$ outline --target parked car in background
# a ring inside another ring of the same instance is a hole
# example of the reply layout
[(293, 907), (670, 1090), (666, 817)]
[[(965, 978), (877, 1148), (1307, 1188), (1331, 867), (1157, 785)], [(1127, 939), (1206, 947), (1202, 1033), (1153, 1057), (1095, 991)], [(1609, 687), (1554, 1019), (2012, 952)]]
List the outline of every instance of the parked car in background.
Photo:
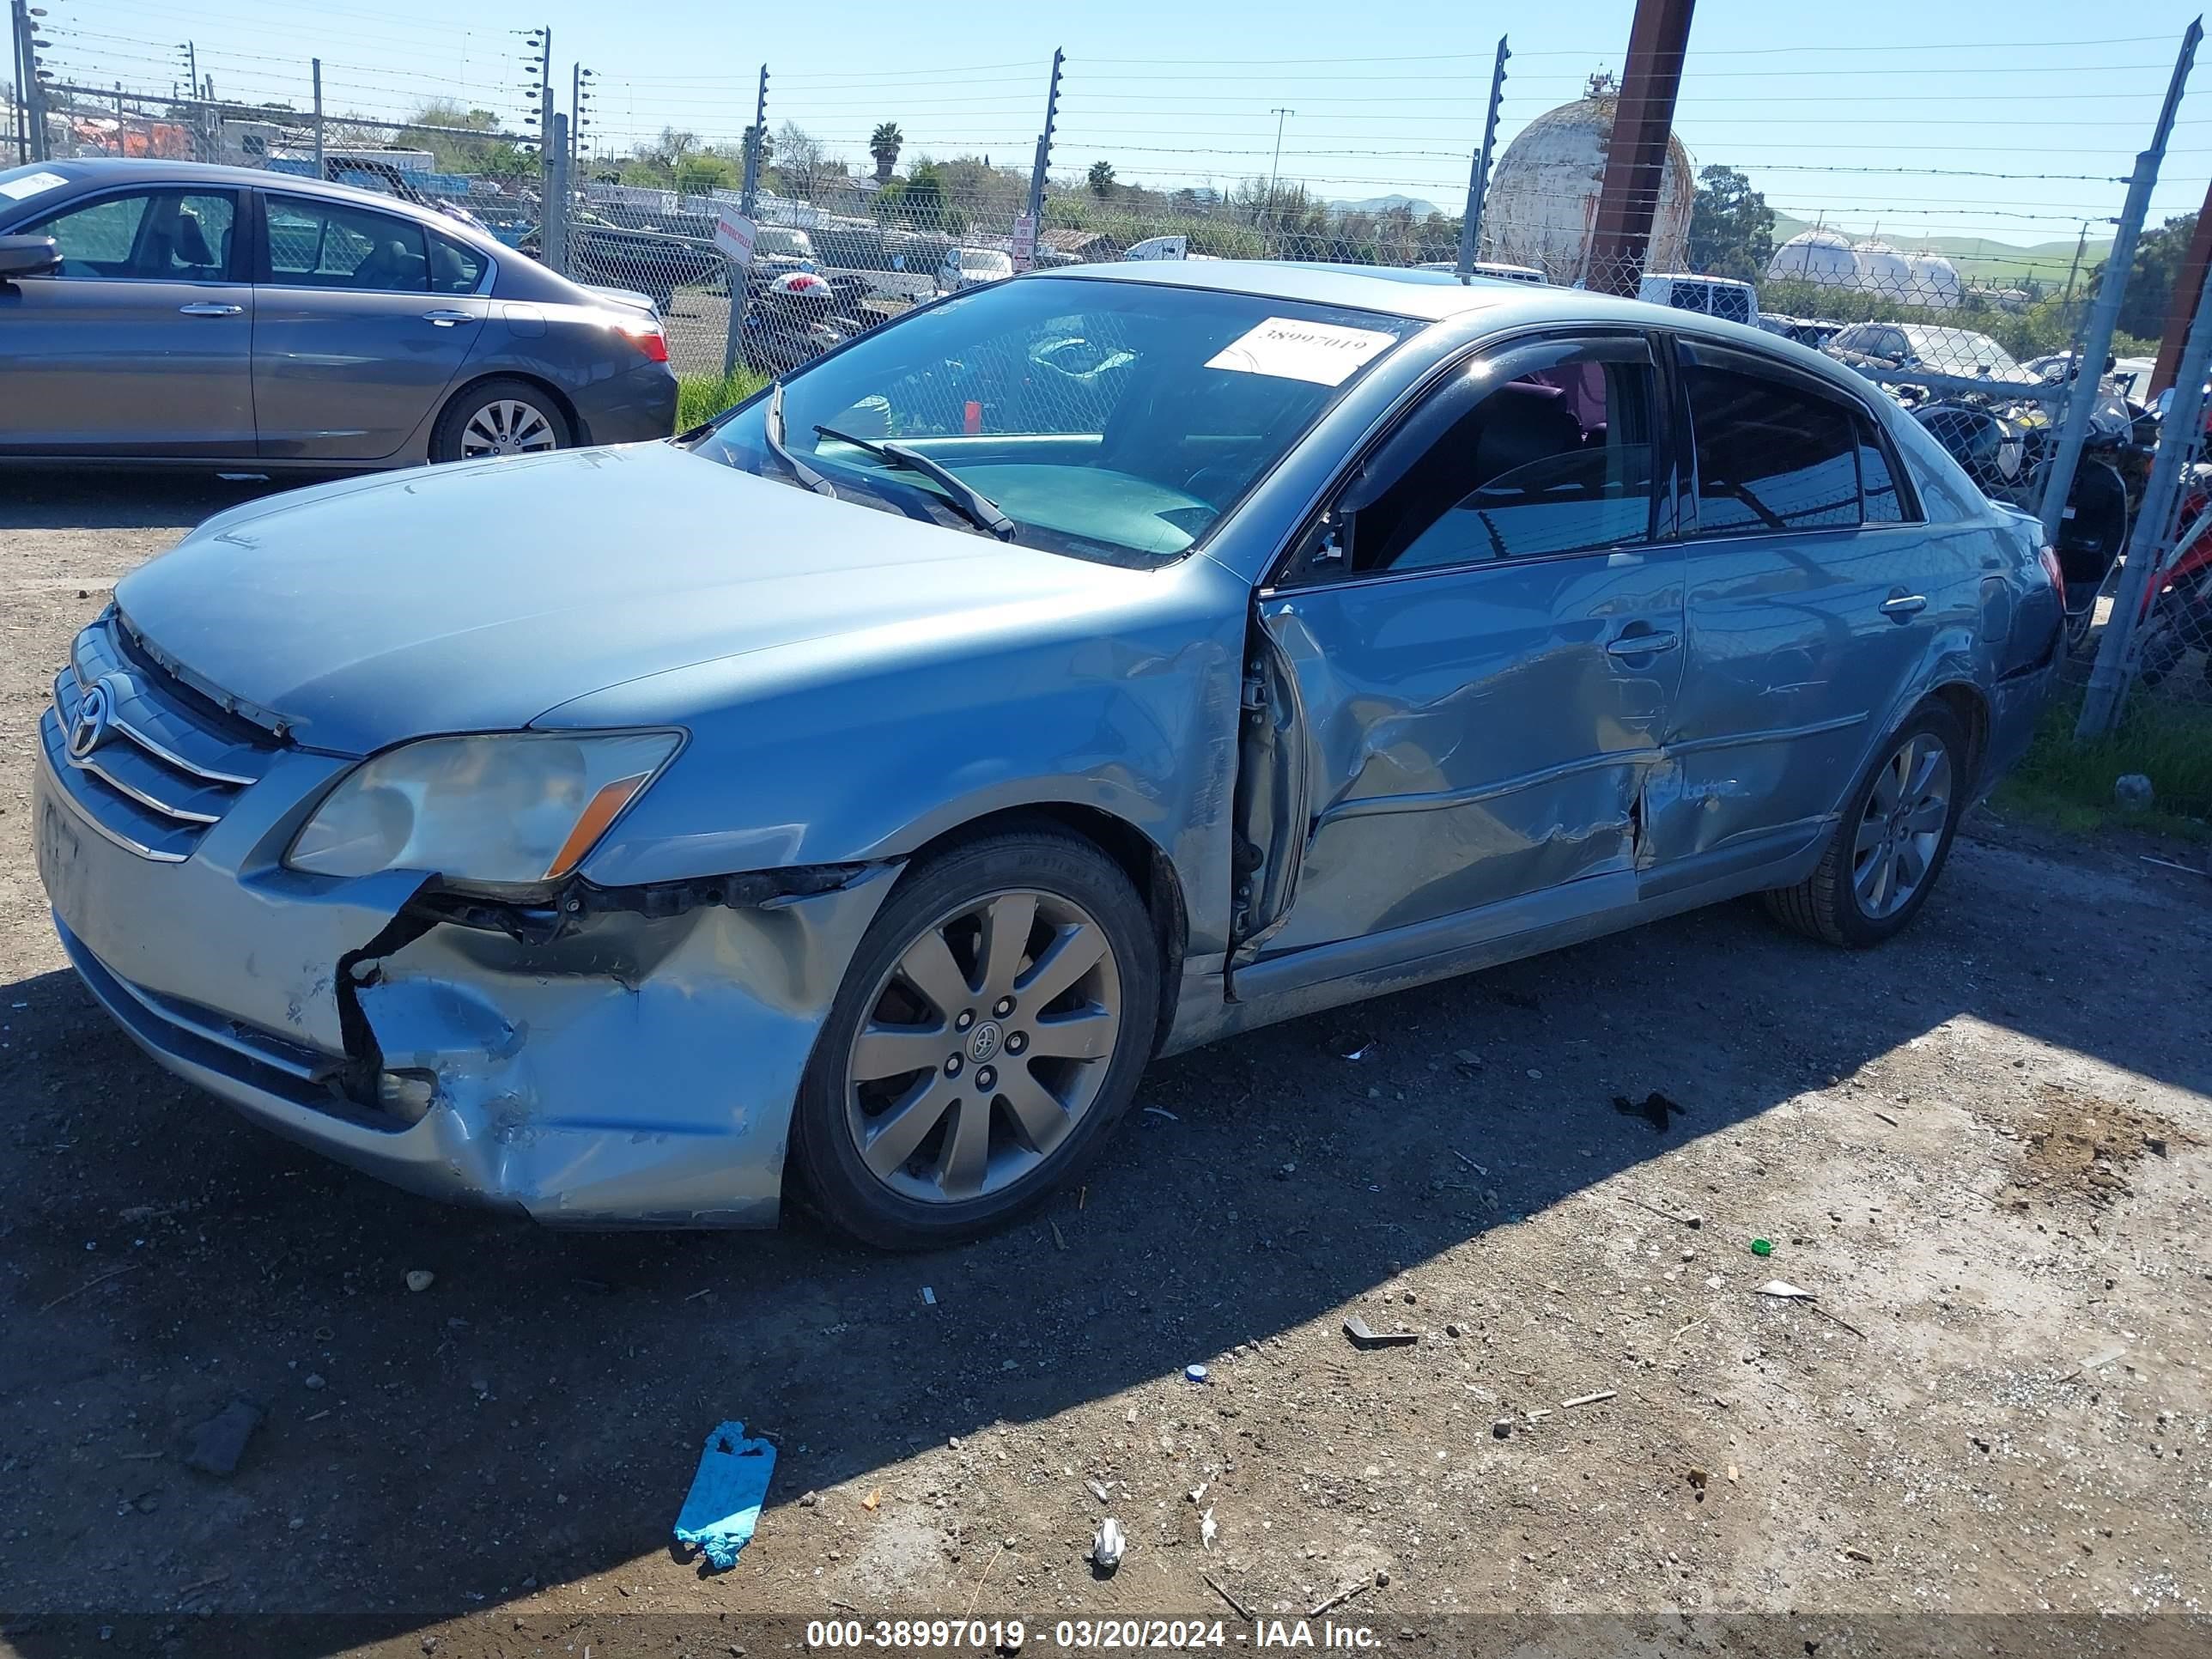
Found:
[(311, 179), (184, 162), (120, 160), (49, 161), (0, 172), (0, 459), (61, 459), (331, 468), (408, 465), (667, 436), (677, 395), (660, 325), (650, 312), (594, 295), (459, 221), (391, 198)]
[(757, 286), (783, 275), (816, 270), (816, 250), (806, 232), (794, 228), (762, 224), (755, 227), (752, 264), (748, 271), (748, 281)]
[[(1470, 274), (1474, 276), (1536, 285), (1546, 285), (1549, 280), (1542, 270), (1532, 267), (1486, 261), (1476, 261), (1471, 266)], [(1457, 261), (1431, 261), (1419, 263), (1415, 269), (1457, 274)]]
[[(647, 293), (657, 308), (666, 310), (679, 288), (724, 284), (727, 282), (728, 263), (710, 240), (659, 230), (619, 227), (592, 213), (579, 210), (571, 212), (567, 228), (568, 264), (593, 283)], [(526, 240), (524, 249), (534, 256), (543, 252), (538, 238)]]
[(1868, 322), (1855, 324), (1838, 331), (1822, 349), (1830, 356), (1847, 364), (1926, 369), (1929, 373), (2009, 382), (2029, 382), (2037, 379), (1988, 335), (1958, 328), (1919, 323)]
[(1910, 924), (1940, 876), (1959, 817), (2025, 749), (2052, 674), (2060, 604), (2033, 518), (1988, 502), (1917, 425), (1863, 380), (1815, 354), (1721, 323), (1568, 289), (1288, 264), (1171, 261), (1024, 276), (924, 306), (799, 368), (693, 439), (334, 485), (233, 508), (125, 578), (61, 668), (33, 786), (37, 860), (69, 958), (114, 1018), (163, 1064), (304, 1143), (411, 1187), (574, 1224), (767, 1224), (791, 1176), (840, 1228), (879, 1245), (937, 1245), (1007, 1221), (1078, 1174), (1101, 1148), (1154, 1054), (1757, 891), (1786, 924), (1836, 945), (1874, 945)]
[(1808, 347), (1820, 349), (1847, 325), (1838, 320), (1801, 318), (1761, 311), (1756, 318), (1756, 325), (1765, 331)]
[(1638, 296), (1641, 301), (1744, 325), (1756, 325), (1759, 319), (1756, 291), (1749, 283), (1724, 277), (1681, 273), (1650, 273), (1642, 276)]
[(1011, 256), (995, 250), (961, 246), (947, 250), (937, 272), (937, 283), (939, 293), (952, 293), (987, 283), (998, 281), (1014, 275)]

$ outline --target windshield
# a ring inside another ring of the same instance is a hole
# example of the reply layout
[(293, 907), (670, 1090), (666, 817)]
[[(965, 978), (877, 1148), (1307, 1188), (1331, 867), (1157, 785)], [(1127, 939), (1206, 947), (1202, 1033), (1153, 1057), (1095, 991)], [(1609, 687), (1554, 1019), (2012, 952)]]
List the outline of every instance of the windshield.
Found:
[(1986, 368), (1992, 379), (2032, 379), (2014, 358), (1988, 336), (1968, 331), (1922, 325), (1905, 325), (1901, 326), (1916, 355), (1926, 364), (1950, 374), (1973, 375)]
[[(848, 500), (957, 526), (971, 525), (940, 485), (894, 459), (817, 431), (821, 426), (873, 446), (893, 441), (928, 457), (1003, 510), (1020, 543), (1116, 562), (1149, 562), (1180, 556), (1207, 532), (1367, 368), (1420, 325), (1412, 319), (1259, 296), (1120, 281), (1036, 276), (969, 291), (872, 333), (791, 376), (782, 401), (785, 443)], [(740, 469), (790, 481), (764, 436), (766, 399), (758, 398), (726, 418), (700, 444), (700, 453)]]
[(786, 228), (762, 227), (756, 229), (755, 246), (757, 252), (777, 255), (811, 257), (812, 250), (809, 240), (804, 233)]

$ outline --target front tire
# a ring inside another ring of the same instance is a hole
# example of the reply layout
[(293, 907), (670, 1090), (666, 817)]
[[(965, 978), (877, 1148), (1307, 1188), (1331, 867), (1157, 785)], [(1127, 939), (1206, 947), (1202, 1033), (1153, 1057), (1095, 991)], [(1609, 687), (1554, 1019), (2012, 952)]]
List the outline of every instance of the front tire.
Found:
[(885, 1249), (925, 1249), (959, 1243), (999, 1227), (1041, 1202), (1094, 1158), (1130, 1103), (1152, 1048), (1159, 1007), (1159, 954), (1146, 908), (1126, 875), (1089, 842), (1043, 830), (988, 836), (930, 857), (908, 872), (855, 951), (809, 1064), (796, 1106), (793, 1149), (802, 1180), (827, 1219), (855, 1239)]
[(495, 377), (469, 386), (450, 401), (434, 428), (429, 447), (430, 459), (437, 464), (570, 448), (574, 443), (574, 429), (556, 400), (541, 386), (514, 377)]
[(1849, 799), (1813, 876), (1794, 887), (1770, 890), (1764, 896), (1769, 913), (1785, 926), (1823, 942), (1848, 948), (1863, 948), (1884, 942), (1907, 927), (1927, 900), (1948, 857), (1970, 785), (1968, 740), (1960, 721), (1946, 707), (1925, 704), (1885, 741), (1881, 762)]

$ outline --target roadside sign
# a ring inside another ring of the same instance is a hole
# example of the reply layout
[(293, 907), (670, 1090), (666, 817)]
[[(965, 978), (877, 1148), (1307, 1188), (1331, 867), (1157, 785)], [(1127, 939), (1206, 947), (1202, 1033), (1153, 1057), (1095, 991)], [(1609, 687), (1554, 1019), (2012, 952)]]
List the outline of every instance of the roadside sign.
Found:
[(1180, 260), (1188, 257), (1187, 238), (1180, 234), (1158, 236), (1142, 240), (1128, 247), (1123, 256), (1126, 260)]
[(741, 269), (749, 269), (754, 258), (755, 226), (752, 221), (734, 211), (726, 210), (718, 219), (714, 238), (716, 246)]
[(1025, 213), (1017, 217), (1014, 222), (1011, 240), (1011, 259), (1016, 271), (1027, 271), (1034, 264), (1038, 225), (1035, 217)]

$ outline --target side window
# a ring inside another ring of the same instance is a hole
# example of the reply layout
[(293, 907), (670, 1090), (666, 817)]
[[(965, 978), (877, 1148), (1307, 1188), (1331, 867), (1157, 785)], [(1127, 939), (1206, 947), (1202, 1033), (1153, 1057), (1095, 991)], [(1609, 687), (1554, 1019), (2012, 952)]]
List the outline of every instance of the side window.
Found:
[(220, 281), (228, 274), (235, 216), (235, 199), (228, 193), (154, 191), (106, 197), (23, 228), (21, 234), (53, 237), (64, 260), (57, 275), (68, 280)]
[(265, 198), (270, 280), (276, 284), (360, 291), (424, 293), (430, 291), (430, 266), (423, 228), (412, 222), (344, 204), (271, 194)]
[(1854, 412), (1844, 404), (1772, 379), (1694, 363), (1684, 370), (1696, 456), (1698, 527), (1701, 535), (1753, 534), (1856, 526), (1861, 520)]
[(1864, 519), (1867, 523), (1896, 523), (1905, 521), (1908, 514), (1883, 446), (1871, 420), (1863, 413), (1855, 416), (1857, 430), (1859, 474)]
[(477, 293), (489, 263), (486, 256), (477, 250), (434, 233), (429, 238), (430, 286), (434, 293), (465, 295)]
[(1381, 495), (1349, 517), (1350, 568), (1360, 572), (1433, 568), (1594, 551), (1646, 542), (1652, 530), (1654, 377), (1645, 346), (1638, 340), (1510, 350), (1491, 368), (1509, 377), (1455, 417)]

